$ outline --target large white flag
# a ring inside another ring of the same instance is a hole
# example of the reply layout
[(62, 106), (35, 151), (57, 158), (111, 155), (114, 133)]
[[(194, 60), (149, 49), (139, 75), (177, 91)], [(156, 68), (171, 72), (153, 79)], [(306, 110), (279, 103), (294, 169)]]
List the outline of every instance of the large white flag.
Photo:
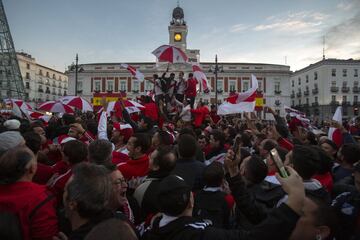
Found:
[(218, 115), (223, 115), (239, 113), (246, 112), (253, 112), (255, 108), (255, 104), (256, 92), (258, 88), (258, 82), (255, 76), (251, 74), (252, 83), (251, 88), (246, 91), (242, 93), (239, 93), (228, 98), (227, 97), (227, 101), (220, 105), (218, 109)]
[(127, 69), (131, 74), (131, 75), (137, 79), (142, 82), (144, 81), (144, 74), (139, 71), (139, 70), (132, 66), (127, 64), (121, 64), (121, 66)]
[[(342, 135), (341, 130), (336, 128), (330, 127), (329, 130), (328, 134), (328, 138), (334, 142), (335, 142), (338, 147), (341, 146), (342, 142)], [(340, 106), (338, 106), (333, 116), (332, 120), (333, 120), (341, 124), (342, 124), (342, 107)]]

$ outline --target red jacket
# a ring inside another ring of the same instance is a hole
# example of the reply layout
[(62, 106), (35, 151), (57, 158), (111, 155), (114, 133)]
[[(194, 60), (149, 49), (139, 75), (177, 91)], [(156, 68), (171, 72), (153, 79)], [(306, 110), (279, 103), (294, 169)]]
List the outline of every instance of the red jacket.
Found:
[(128, 161), (129, 160), (129, 156), (121, 152), (113, 151), (112, 154), (112, 163), (116, 165), (119, 165), (120, 163), (124, 163)]
[(33, 182), (40, 184), (41, 184), (45, 185), (48, 181), (53, 175), (54, 173), (54, 169), (51, 167), (47, 165), (40, 163), (38, 163), (37, 166), (37, 170), (34, 177), (33, 178)]
[(152, 103), (148, 103), (144, 104), (145, 109), (143, 111), (144, 115), (148, 117), (154, 121), (157, 121), (159, 117), (158, 114), (159, 111), (158, 108), (154, 102), (150, 102)]
[(209, 113), (209, 109), (205, 106), (195, 109), (192, 109), (191, 111), (194, 115), (194, 126), (196, 127), (200, 127), (206, 117)]
[(186, 97), (196, 97), (196, 90), (197, 80), (193, 78), (189, 79), (188, 79), (186, 83), (187, 86), (186, 87), (185, 93)]
[(317, 180), (321, 183), (321, 185), (325, 187), (328, 192), (331, 193), (333, 188), (333, 180), (332, 176), (330, 172), (328, 172), (326, 173), (321, 175), (319, 174), (312, 177)]
[(45, 187), (31, 182), (16, 182), (16, 183), (5, 185), (0, 185), (0, 211), (7, 211), (15, 214), (18, 216), (22, 230), (23, 238), (24, 240), (37, 239), (52, 239), (52, 237), (58, 234), (58, 222), (56, 212), (55, 210), (56, 204), (55, 198), (49, 195)]
[(56, 197), (59, 204), (60, 205), (62, 204), (64, 189), (66, 184), (72, 175), (72, 172), (71, 167), (67, 172), (61, 175), (56, 178), (50, 183), (49, 184), (49, 189), (55, 196)]
[(218, 113), (211, 111), (210, 114), (209, 114), (212, 120), (216, 125), (220, 120), (221, 119), (219, 115), (216, 114)]
[(132, 178), (133, 177), (142, 177), (147, 175), (149, 168), (149, 159), (148, 155), (144, 154), (145, 155), (140, 158), (135, 160), (131, 159), (130, 159), (125, 163), (120, 163), (118, 166), (119, 171), (123, 174), (124, 178), (128, 180)]

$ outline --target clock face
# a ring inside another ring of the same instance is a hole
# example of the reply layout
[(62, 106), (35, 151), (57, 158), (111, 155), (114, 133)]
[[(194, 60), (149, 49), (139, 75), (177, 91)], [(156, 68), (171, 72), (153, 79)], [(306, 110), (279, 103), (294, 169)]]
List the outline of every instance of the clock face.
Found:
[(175, 33), (174, 38), (174, 40), (178, 42), (182, 40), (182, 36), (181, 33)]

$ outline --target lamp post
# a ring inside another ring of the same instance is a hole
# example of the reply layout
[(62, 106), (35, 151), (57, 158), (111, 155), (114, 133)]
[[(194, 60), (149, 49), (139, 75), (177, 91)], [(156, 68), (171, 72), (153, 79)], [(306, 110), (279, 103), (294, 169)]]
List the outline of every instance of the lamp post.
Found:
[(214, 66), (210, 66), (209, 72), (211, 72), (215, 74), (215, 99), (216, 103), (215, 104), (217, 110), (218, 100), (218, 91), (217, 87), (218, 77), (218, 72), (221, 71), (219, 72), (224, 72), (223, 70), (223, 66), (219, 66), (218, 63), (217, 55), (215, 55), (215, 64)]
[(77, 89), (78, 85), (77, 87), (78, 73), (78, 54), (76, 54), (76, 58), (75, 61), (76, 59), (75, 70), (75, 96), (77, 96), (77, 91), (78, 93)]

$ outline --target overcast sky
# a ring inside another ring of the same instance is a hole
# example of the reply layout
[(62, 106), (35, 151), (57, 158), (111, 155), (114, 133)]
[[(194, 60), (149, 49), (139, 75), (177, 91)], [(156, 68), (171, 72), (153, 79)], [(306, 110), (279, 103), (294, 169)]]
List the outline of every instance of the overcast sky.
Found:
[[(360, 58), (360, 0), (258, 0), (254, 1), (238, 0), (180, 0), (180, 6), (184, 9), (185, 19), (189, 28), (187, 43), (190, 49), (200, 49), (201, 61), (214, 61), (214, 56), (218, 53), (219, 61), (230, 62), (251, 62), (285, 64), (285, 55), (292, 70), (296, 70), (322, 59), (323, 35), (326, 40), (326, 57), (346, 59), (351, 58)], [(173, 9), (177, 4), (177, 0), (13, 0), (3, 0), (4, 5), (16, 49), (33, 55), (39, 63), (62, 71), (74, 61), (77, 52), (81, 63), (108, 62), (132, 62), (155, 61), (155, 57), (150, 53), (157, 47), (168, 42), (168, 27)]]

